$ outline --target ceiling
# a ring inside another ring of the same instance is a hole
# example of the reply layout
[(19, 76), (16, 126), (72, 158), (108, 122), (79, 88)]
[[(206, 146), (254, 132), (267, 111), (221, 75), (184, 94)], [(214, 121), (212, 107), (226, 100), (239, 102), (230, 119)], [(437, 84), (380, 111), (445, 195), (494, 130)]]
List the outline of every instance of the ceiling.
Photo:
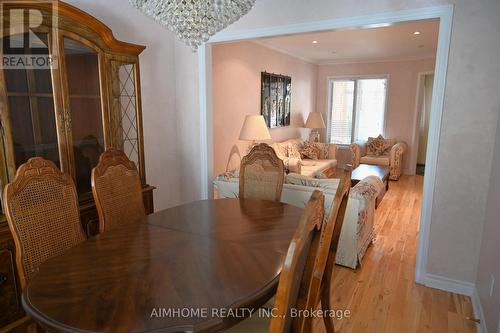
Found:
[[(350, 29), (300, 34), (276, 37), (262, 38), (253, 41), (257, 43), (302, 59), (312, 63), (321, 64), (376, 61), (404, 60), (434, 57), (436, 53), (439, 24), (439, 20), (423, 20), (396, 24), (388, 26)], [(415, 30), (421, 33), (415, 36)], [(313, 44), (313, 40), (318, 42)]]

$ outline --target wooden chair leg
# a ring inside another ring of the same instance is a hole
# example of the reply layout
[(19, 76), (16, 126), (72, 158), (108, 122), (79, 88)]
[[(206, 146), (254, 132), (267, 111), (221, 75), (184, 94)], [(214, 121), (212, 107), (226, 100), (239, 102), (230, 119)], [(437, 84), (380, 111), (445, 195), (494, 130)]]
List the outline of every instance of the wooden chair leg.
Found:
[[(332, 254), (330, 253), (329, 257), (325, 271), (325, 277), (324, 284), (322, 289), (321, 302), (322, 309), (324, 313), (329, 313), (331, 309), (330, 307), (331, 279), (333, 272)], [(327, 333), (335, 333), (334, 322), (334, 318), (330, 316), (326, 315), (322, 317), (323, 319)]]

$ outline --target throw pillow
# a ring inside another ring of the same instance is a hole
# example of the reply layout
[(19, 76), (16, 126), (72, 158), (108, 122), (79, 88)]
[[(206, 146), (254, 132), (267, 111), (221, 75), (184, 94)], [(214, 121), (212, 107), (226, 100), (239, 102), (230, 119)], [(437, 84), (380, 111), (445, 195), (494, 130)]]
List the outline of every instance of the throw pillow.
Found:
[(305, 158), (317, 160), (319, 157), (321, 152), (317, 144), (312, 143), (308, 141), (306, 141), (300, 153), (301, 153), (302, 157)]
[(314, 143), (314, 145), (318, 147), (319, 151), (318, 159), (323, 160), (324, 160), (328, 159), (329, 155), (329, 145), (325, 143)]
[(390, 147), (388, 141), (384, 139), (382, 135), (380, 135), (376, 138), (370, 137), (368, 138), (367, 147), (367, 151), (368, 155), (379, 156), (383, 155)]
[(288, 157), (291, 158), (297, 159), (301, 159), (300, 147), (298, 143), (292, 143), (288, 144)]

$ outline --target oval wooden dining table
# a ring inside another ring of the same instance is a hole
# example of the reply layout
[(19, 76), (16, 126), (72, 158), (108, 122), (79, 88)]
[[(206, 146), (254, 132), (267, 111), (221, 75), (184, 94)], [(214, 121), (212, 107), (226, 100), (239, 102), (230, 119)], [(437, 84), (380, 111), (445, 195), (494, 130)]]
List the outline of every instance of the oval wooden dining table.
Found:
[(243, 319), (249, 309), (261, 306), (274, 294), (286, 252), (303, 210), (293, 206), (277, 202), (239, 199), (220, 199), (199, 201), (154, 213), (141, 222), (129, 223), (89, 239), (60, 256), (51, 259), (42, 264), (23, 292), (23, 305), (27, 313), (45, 329), (51, 332), (140, 332), (219, 331)]

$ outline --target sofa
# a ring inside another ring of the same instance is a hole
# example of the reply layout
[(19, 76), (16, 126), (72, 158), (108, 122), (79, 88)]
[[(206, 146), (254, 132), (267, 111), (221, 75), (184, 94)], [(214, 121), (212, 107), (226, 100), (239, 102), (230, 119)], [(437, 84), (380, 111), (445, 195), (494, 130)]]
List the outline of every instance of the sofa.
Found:
[[(398, 180), (402, 174), (403, 170), (403, 159), (404, 155), (408, 149), (406, 143), (398, 141), (394, 139), (384, 139), (380, 136), (377, 138), (369, 138), (369, 141), (358, 141), (351, 144), (350, 149), (352, 157), (352, 164), (354, 169), (361, 164), (367, 164), (385, 166), (390, 167), (390, 174), (389, 178), (392, 180)], [(377, 140), (384, 140), (383, 152), (377, 152), (372, 149), (371, 140), (370, 139)]]
[(345, 215), (340, 235), (338, 247), (336, 255), (336, 264), (348, 267), (354, 269), (360, 264), (365, 253), (369, 246), (374, 242), (376, 237), (374, 225), (375, 219), (375, 200), (384, 187), (383, 183), (377, 176), (369, 176), (356, 184), (350, 191), (347, 203)]
[[(351, 189), (346, 208), (344, 220), (339, 240), (339, 245), (336, 257), (337, 264), (355, 269), (362, 259), (368, 247), (375, 239), (374, 223), (375, 219), (375, 201), (384, 185), (378, 177), (370, 176), (362, 180)], [(336, 178), (324, 179), (316, 179), (293, 173), (286, 175), (281, 198), (282, 202), (304, 209), (314, 190), (321, 190), (325, 196), (325, 218), (329, 218), (340, 179)], [(239, 171), (222, 173), (213, 181), (215, 198), (239, 198)]]
[[(295, 173), (291, 173), (285, 176), (285, 182), (283, 185), (282, 195), (280, 201), (304, 209), (314, 190), (318, 189), (324, 193), (325, 197), (325, 215), (329, 216), (340, 179), (336, 178), (326, 179), (316, 179), (303, 176)], [(239, 171), (233, 171), (224, 173), (216, 177), (213, 182), (214, 190), (214, 195), (216, 199), (223, 198), (235, 198), (239, 197)]]
[[(304, 176), (314, 178), (330, 178), (335, 175), (337, 166), (336, 153), (337, 148), (335, 144), (317, 143), (312, 143), (299, 139), (292, 139), (281, 142), (276, 142), (270, 145), (275, 151), (278, 157), (283, 160), (285, 167), (289, 173), (295, 173)], [(304, 156), (304, 153), (310, 157)]]

